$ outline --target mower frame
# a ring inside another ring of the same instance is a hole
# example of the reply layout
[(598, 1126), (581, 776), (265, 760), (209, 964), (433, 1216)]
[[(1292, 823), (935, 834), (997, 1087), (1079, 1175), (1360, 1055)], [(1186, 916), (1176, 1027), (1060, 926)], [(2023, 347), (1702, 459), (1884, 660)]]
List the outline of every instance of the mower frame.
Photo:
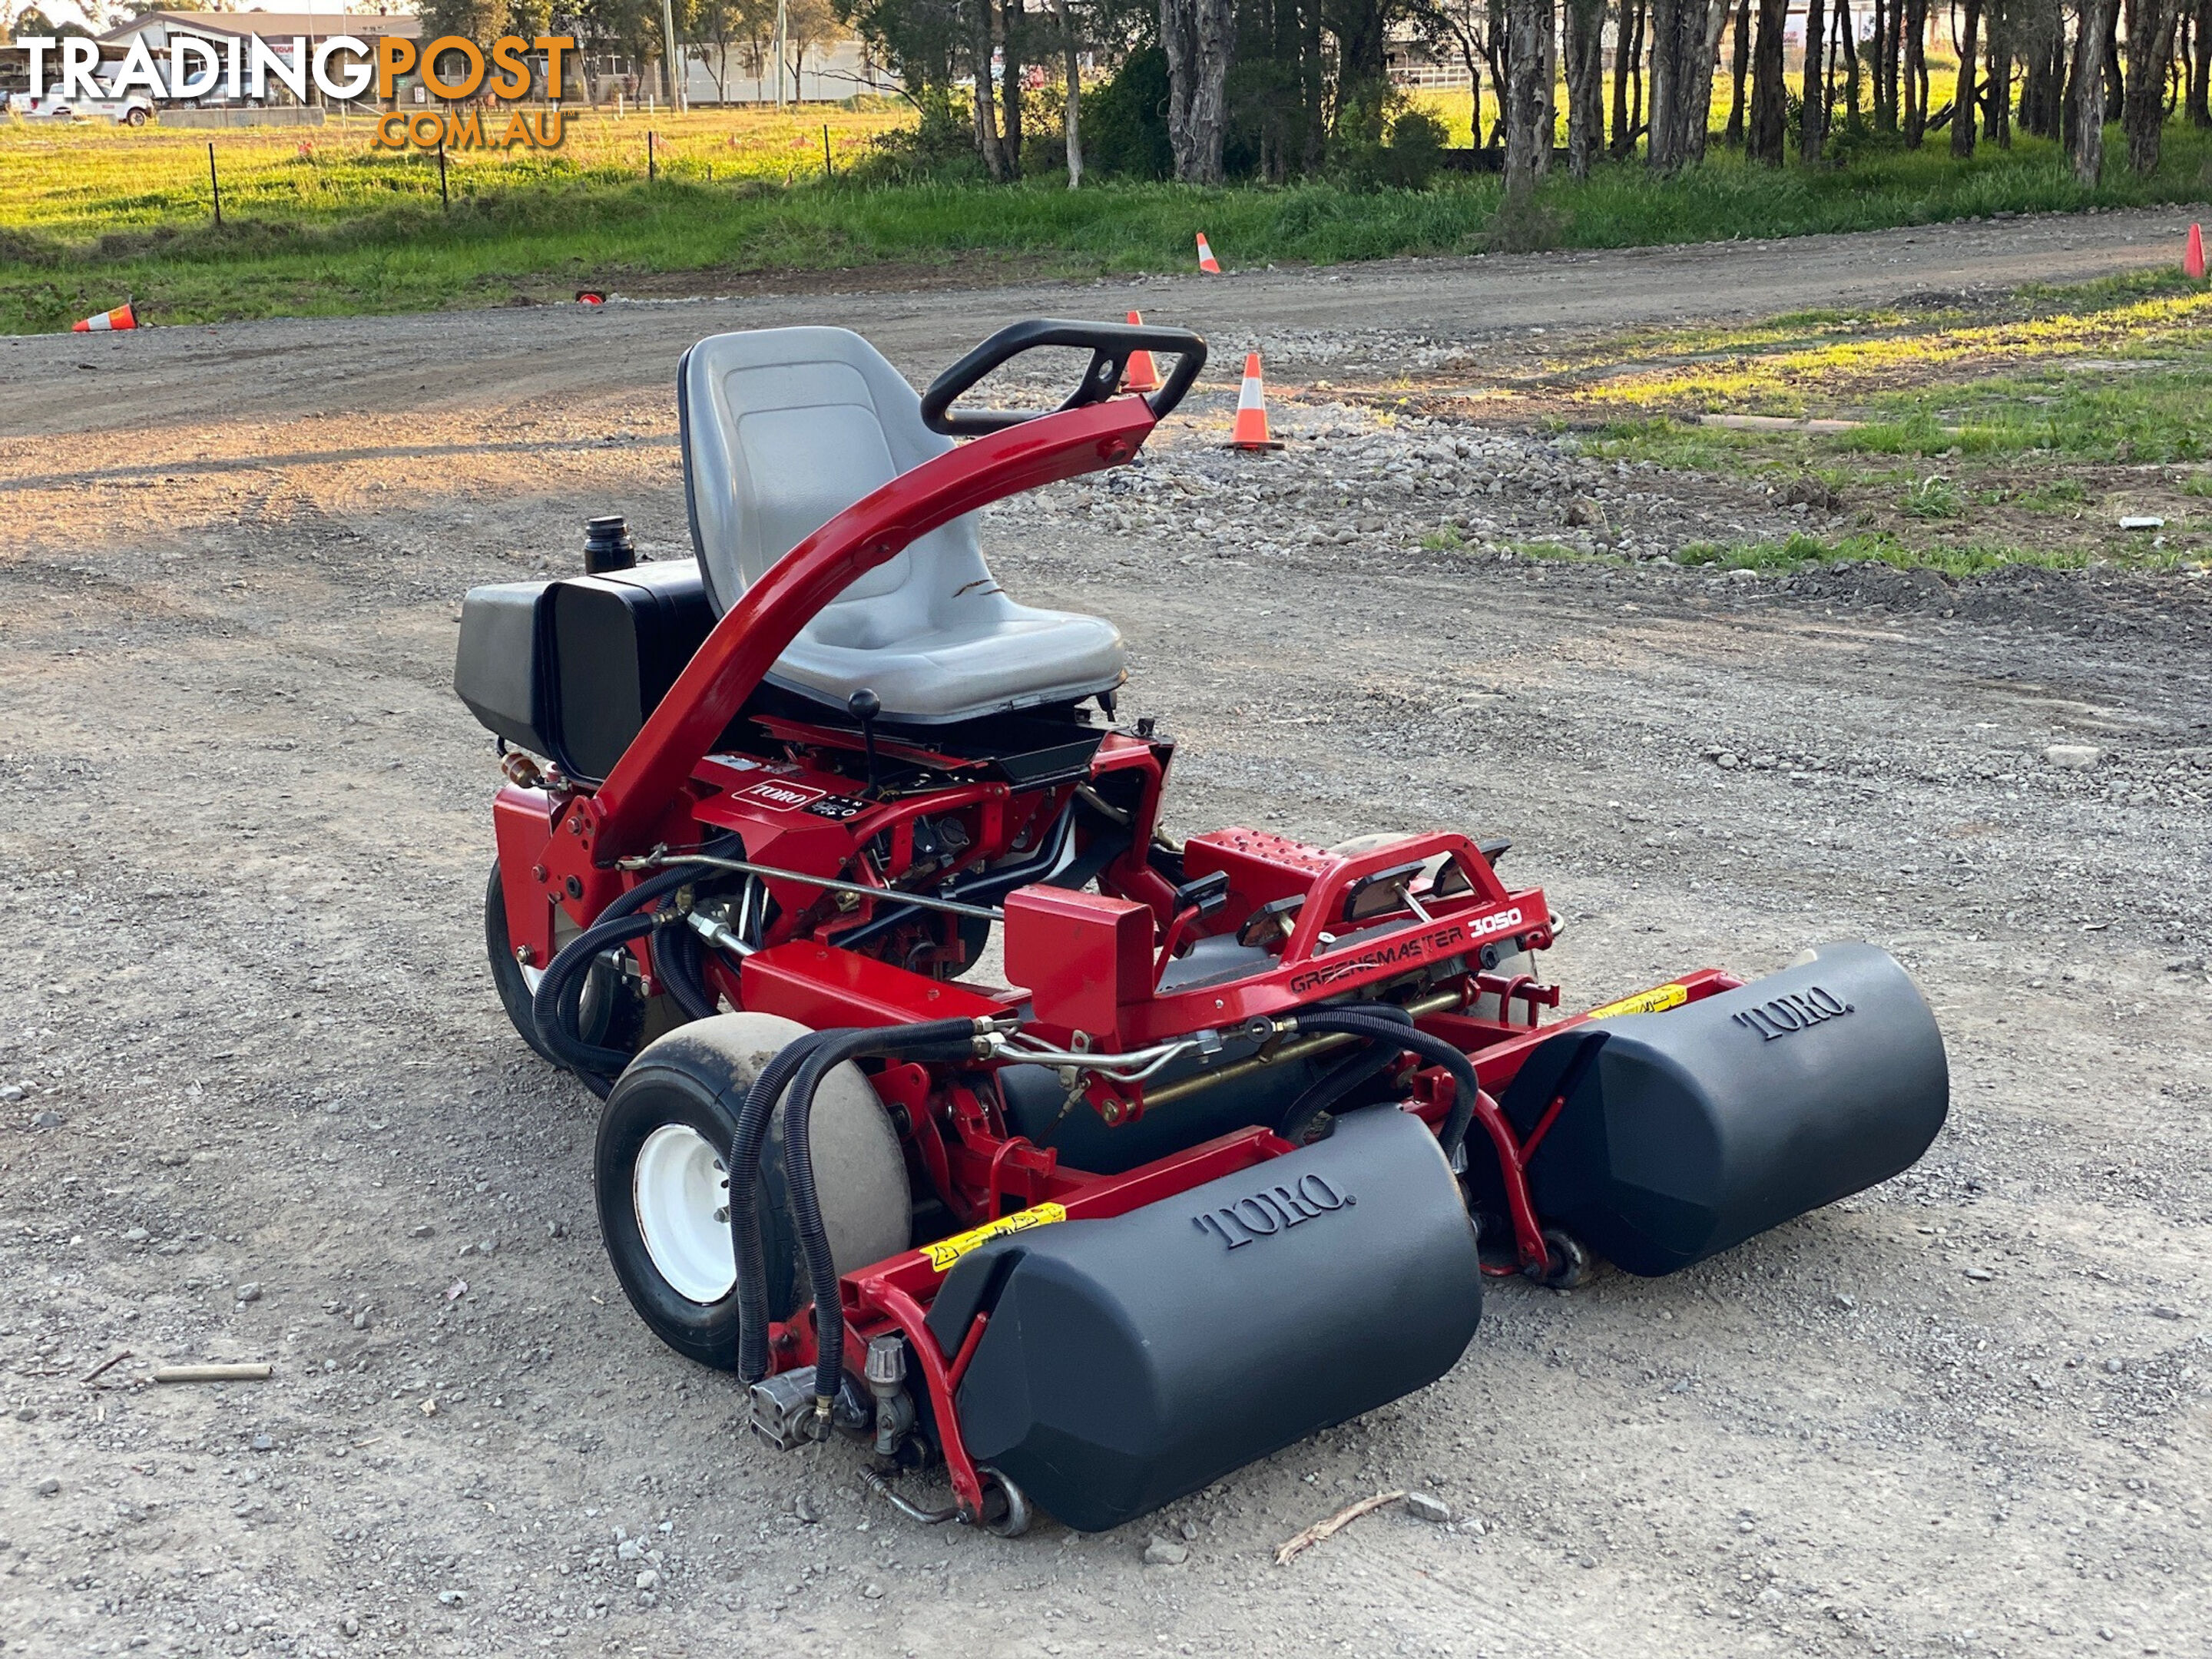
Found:
[[(1694, 1002), (1742, 982), (1706, 968), (1606, 1007), (1544, 1023), (1561, 994), (1527, 973), (1493, 974), (1481, 963), (1550, 946), (1557, 927), (1540, 888), (1508, 888), (1492, 867), (1502, 848), (1437, 830), (1339, 856), (1255, 830), (1221, 830), (1158, 854), (1160, 809), (1174, 744), (1143, 722), (1107, 725), (1088, 759), (1030, 784), (1006, 778), (903, 732), (884, 746), (933, 770), (934, 786), (908, 794), (875, 787), (876, 734), (789, 714), (755, 713), (746, 748), (728, 737), (801, 629), (850, 585), (934, 528), (996, 501), (1133, 459), (1160, 416), (1143, 397), (1084, 401), (981, 434), (890, 480), (799, 543), (723, 614), (604, 781), (595, 787), (514, 754), (493, 806), (502, 896), (516, 960), (544, 968), (568, 926), (586, 927), (655, 870), (693, 860), (717, 836), (740, 838), (742, 870), (775, 915), (756, 944), (720, 917), (694, 911), (708, 995), (817, 1028), (896, 1025), (963, 1017), (1020, 1030), (969, 1066), (890, 1061), (872, 1078), (921, 1182), (964, 1232), (842, 1273), (848, 1364), (858, 1372), (871, 1337), (900, 1331), (915, 1354), (959, 1516), (983, 1516), (988, 1479), (963, 1445), (955, 1396), (988, 1316), (979, 1313), (949, 1353), (927, 1328), (929, 1303), (953, 1263), (989, 1238), (1060, 1218), (1109, 1218), (1297, 1150), (1265, 1125), (1223, 1135), (1118, 1175), (1084, 1171), (1009, 1128), (993, 1072), (1005, 1063), (1059, 1063), (1071, 1097), (1114, 1125), (1136, 1121), (1236, 1072), (1356, 1042), (1349, 1035), (1291, 1035), (1288, 1016), (1321, 1003), (1389, 988), (1418, 1026), (1468, 1055), (1482, 1088), (1473, 1111), (1499, 1174), (1512, 1233), (1511, 1261), (1484, 1271), (1557, 1277), (1563, 1240), (1549, 1237), (1530, 1200), (1525, 1165), (1561, 1108), (1558, 1099), (1522, 1134), (1497, 1101), (1537, 1044), (1583, 1021)], [(947, 885), (1062, 844), (1099, 850), (1095, 892), (1030, 884), (969, 908), (1004, 921), (1010, 991), (957, 981), (963, 951), (945, 907)], [(1265, 970), (1178, 991), (1160, 986), (1178, 951), (1193, 940), (1272, 924), (1282, 946)], [(1438, 1127), (1455, 1103), (1452, 1073), (1408, 1054), (1396, 1066), (1407, 1109)], [(1230, 1039), (1257, 1052), (1148, 1091), (1140, 1057), (1158, 1049), (1203, 1057)], [(771, 1328), (774, 1370), (813, 1364), (818, 1342), (809, 1310)], [(654, 940), (625, 945), (648, 996), (665, 976)], [(929, 852), (948, 817), (965, 825), (966, 845)], [(1223, 1216), (1224, 1239), (1267, 1218)]]

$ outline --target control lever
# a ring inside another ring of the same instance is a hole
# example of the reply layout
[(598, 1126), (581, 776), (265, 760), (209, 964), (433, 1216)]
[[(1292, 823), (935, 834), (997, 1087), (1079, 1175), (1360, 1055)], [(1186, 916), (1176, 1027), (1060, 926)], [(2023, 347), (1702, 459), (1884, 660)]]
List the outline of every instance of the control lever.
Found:
[(861, 688), (852, 693), (848, 702), (848, 711), (860, 724), (864, 741), (868, 793), (873, 796), (878, 786), (878, 761), (873, 727), (882, 707), (879, 696), (870, 689)]

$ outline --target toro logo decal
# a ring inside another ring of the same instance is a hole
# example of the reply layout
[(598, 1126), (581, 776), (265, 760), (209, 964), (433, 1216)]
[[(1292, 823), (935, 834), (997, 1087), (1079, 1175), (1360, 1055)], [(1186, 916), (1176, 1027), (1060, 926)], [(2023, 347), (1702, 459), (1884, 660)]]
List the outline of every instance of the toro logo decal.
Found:
[(779, 811), (791, 811), (805, 807), (824, 798), (828, 791), (808, 785), (763, 781), (737, 793), (736, 799), (755, 802)]
[(1354, 1195), (1334, 1186), (1324, 1176), (1310, 1172), (1301, 1176), (1293, 1186), (1277, 1184), (1228, 1205), (1194, 1215), (1190, 1219), (1198, 1231), (1220, 1238), (1231, 1251), (1264, 1237), (1273, 1237), (1303, 1223), (1357, 1204)]
[(1854, 1012), (1856, 1008), (1824, 988), (1814, 986), (1802, 992), (1788, 993), (1732, 1015), (1732, 1022), (1760, 1036), (1765, 1042), (1773, 1040)]

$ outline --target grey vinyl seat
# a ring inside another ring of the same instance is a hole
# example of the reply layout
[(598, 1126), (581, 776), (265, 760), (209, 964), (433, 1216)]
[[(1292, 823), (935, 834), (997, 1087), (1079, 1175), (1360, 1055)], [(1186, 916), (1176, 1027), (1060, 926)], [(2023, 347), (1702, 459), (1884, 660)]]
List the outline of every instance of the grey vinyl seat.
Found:
[[(702, 339), (688, 352), (678, 375), (686, 483), (695, 545), (710, 600), (720, 615), (797, 543), (872, 490), (953, 446), (922, 423), (918, 393), (864, 338), (845, 329), (809, 326), (727, 333)], [(949, 522), (854, 582), (800, 632), (769, 674), (770, 684), (842, 708), (855, 690), (874, 690), (886, 719), (939, 724), (1081, 697), (1118, 687), (1126, 674), (1126, 652), (1118, 629), (1103, 618), (1020, 605), (999, 586), (982, 558), (974, 514)]]

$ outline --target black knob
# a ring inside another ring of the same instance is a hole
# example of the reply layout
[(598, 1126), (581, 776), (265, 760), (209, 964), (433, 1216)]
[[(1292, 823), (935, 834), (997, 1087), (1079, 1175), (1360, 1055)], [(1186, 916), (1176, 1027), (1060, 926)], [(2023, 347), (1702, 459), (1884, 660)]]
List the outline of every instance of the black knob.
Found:
[(587, 574), (596, 574), (633, 568), (636, 562), (635, 546), (623, 515), (607, 515), (587, 520), (586, 526), (585, 566)]
[(864, 726), (876, 719), (880, 713), (882, 705), (878, 696), (870, 689), (862, 688), (853, 692), (848, 701), (848, 712)]

